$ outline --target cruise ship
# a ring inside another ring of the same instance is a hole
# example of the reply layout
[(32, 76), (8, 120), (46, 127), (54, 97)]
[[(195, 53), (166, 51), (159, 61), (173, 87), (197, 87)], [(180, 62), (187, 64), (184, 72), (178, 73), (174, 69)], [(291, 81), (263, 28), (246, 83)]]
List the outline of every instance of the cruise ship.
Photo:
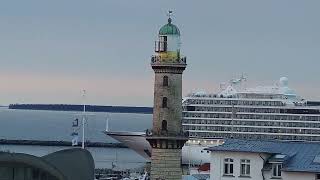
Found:
[[(183, 110), (182, 122), (184, 131), (189, 132), (189, 139), (182, 149), (182, 163), (193, 166), (200, 165), (209, 162), (210, 153), (202, 149), (207, 147), (219, 145), (223, 143), (225, 139), (231, 138), (244, 139), (272, 139), (288, 141), (320, 141), (320, 101), (309, 101), (304, 99), (297, 95), (293, 89), (289, 88), (288, 78), (282, 77), (274, 86), (261, 86), (253, 88), (246, 88), (246, 78), (243, 76), (238, 79), (233, 79), (218, 93), (214, 94), (210, 94), (203, 92), (192, 93), (183, 98), (182, 104)], [(105, 134), (123, 143), (145, 158), (150, 160), (151, 154), (151, 147), (146, 138), (146, 132), (116, 132), (106, 131)]]
[(289, 88), (288, 78), (282, 77), (276, 85), (252, 88), (245, 88), (244, 85), (246, 79), (243, 75), (241, 78), (232, 80), (222, 91), (216, 94), (208, 94), (203, 92), (193, 93), (185, 97), (183, 101), (183, 125), (184, 131), (188, 131), (190, 138), (213, 138), (259, 139), (271, 139), (297, 141), (320, 141), (320, 101), (309, 101), (304, 99), (297, 95), (293, 89)]

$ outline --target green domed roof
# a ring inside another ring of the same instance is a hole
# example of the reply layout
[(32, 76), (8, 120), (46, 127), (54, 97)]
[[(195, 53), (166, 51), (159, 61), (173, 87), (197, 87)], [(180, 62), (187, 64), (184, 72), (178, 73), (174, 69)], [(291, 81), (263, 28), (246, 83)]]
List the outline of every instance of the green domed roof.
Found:
[(168, 23), (160, 28), (159, 33), (159, 35), (180, 35), (180, 32), (177, 26), (171, 23), (171, 18), (169, 18), (168, 21)]

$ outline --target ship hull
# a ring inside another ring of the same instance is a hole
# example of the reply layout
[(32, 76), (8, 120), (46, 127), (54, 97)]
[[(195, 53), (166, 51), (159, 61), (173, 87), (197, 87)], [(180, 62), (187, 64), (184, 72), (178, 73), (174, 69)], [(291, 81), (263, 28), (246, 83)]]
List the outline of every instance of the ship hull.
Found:
[[(189, 139), (187, 143), (183, 146), (182, 151), (182, 164), (195, 165), (200, 165), (204, 163), (209, 163), (210, 153), (204, 150), (205, 148), (215, 146), (223, 143), (223, 139)], [(152, 149), (149, 143), (146, 139), (145, 133), (141, 132), (116, 132), (104, 131), (105, 134), (122, 143), (143, 157), (148, 161), (152, 160), (151, 159), (151, 155)]]

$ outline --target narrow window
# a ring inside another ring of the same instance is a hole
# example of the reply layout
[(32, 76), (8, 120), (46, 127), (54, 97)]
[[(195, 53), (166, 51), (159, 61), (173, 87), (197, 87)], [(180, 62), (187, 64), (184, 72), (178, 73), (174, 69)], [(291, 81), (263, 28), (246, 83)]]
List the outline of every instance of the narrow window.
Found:
[(160, 44), (158, 44), (159, 48), (159, 52), (163, 52), (167, 51), (167, 36), (160, 36), (160, 39), (158, 43)]
[(167, 122), (168, 121), (164, 120), (162, 122), (162, 129), (163, 131), (167, 131)]
[(230, 175), (228, 176), (233, 175), (233, 159), (227, 158), (228, 159), (224, 159), (224, 175)]
[(167, 36), (164, 36), (164, 51), (167, 51)]
[(163, 79), (163, 86), (168, 86), (168, 76), (164, 76)]
[(244, 160), (244, 159), (240, 161), (240, 175), (243, 176), (250, 176), (250, 160)]
[(273, 164), (272, 167), (272, 177), (276, 177), (277, 178), (281, 177), (281, 172), (282, 164)]
[(167, 97), (163, 97), (162, 104), (162, 108), (167, 108)]

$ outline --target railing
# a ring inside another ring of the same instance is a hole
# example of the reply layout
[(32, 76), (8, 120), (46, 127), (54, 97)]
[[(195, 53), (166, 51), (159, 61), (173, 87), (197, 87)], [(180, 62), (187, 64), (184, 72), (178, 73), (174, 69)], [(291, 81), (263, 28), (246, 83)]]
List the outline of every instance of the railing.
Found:
[[(180, 64), (185, 64), (187, 63), (186, 58), (187, 57), (182, 57), (175, 59), (171, 61), (166, 61), (165, 63)], [(152, 56), (151, 59), (151, 63), (154, 64), (160, 64), (164, 63), (164, 60), (159, 56)]]

